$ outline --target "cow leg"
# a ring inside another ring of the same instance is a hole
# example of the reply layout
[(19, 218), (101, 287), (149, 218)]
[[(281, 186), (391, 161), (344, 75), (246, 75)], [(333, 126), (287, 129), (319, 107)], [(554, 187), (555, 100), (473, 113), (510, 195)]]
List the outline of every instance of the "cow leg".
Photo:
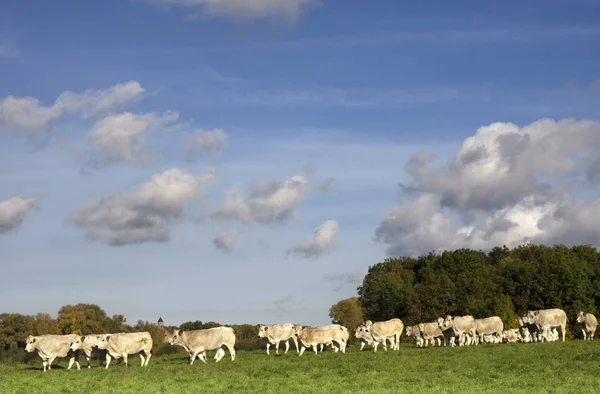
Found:
[(378, 351), (377, 350), (377, 348), (379, 344), (379, 342), (375, 341), (373, 342), (374, 352)]
[(123, 353), (122, 355), (123, 359), (124, 362), (126, 367), (128, 367), (128, 355), (127, 353)]
[(317, 344), (313, 344), (313, 349), (316, 355), (318, 355), (317, 346), (318, 346)]
[(279, 343), (281, 342), (278, 340), (277, 339), (275, 345), (276, 349), (276, 353), (278, 356)]
[(145, 350), (146, 358), (145, 365), (143, 366), (148, 366), (149, 361), (152, 355), (152, 353), (150, 349), (147, 353)]
[(88, 368), (91, 368), (91, 357), (86, 356), (86, 357), (88, 364)]
[(292, 338), (295, 344), (295, 345), (297, 352), (299, 352), (298, 341), (296, 337), (294, 335)]
[(269, 349), (271, 345), (269, 342), (268, 342), (266, 346), (267, 355), (270, 355), (269, 350)]
[(584, 340), (588, 339), (586, 337), (586, 331), (587, 330), (583, 329), (582, 328), (583, 340)]
[(71, 358), (70, 358), (68, 366), (68, 370), (70, 370), (72, 366), (75, 361), (75, 358), (73, 357)]
[(303, 344), (299, 353), (299, 356), (301, 356), (305, 350), (305, 348)]
[[(193, 363), (196, 357), (200, 355), (198, 354), (202, 352), (194, 351), (193, 351), (191, 356), (190, 357), (190, 365), (193, 365)], [(203, 361), (205, 364), (206, 362), (204, 358), (205, 357), (199, 357), (201, 361)]]
[(107, 351), (106, 358), (106, 364), (105, 368), (106, 370), (109, 366), (111, 360), (111, 356), (110, 356)]
[(235, 360), (236, 352), (233, 345), (227, 344), (226, 345), (230, 353), (231, 359), (233, 361)]
[(198, 359), (206, 363), (206, 355), (205, 351), (198, 353), (197, 356)]
[(320, 346), (320, 352), (322, 352), (324, 347), (324, 344), (321, 343)]
[(288, 351), (290, 346), (289, 342), (289, 338), (287, 341), (286, 339), (285, 346), (286, 344), (286, 349), (284, 354), (287, 354)]
[(141, 367), (145, 366), (144, 365), (145, 359), (142, 353), (140, 351), (139, 355), (141, 360)]
[(47, 364), (48, 364), (46, 360), (43, 360), (43, 371), (46, 372), (47, 370)]
[(362, 351), (365, 345), (365, 342), (361, 341), (361, 344), (360, 351)]
[(53, 356), (49, 359), (48, 364), (48, 369), (51, 370), (51, 365), (54, 360), (56, 357), (57, 356)]

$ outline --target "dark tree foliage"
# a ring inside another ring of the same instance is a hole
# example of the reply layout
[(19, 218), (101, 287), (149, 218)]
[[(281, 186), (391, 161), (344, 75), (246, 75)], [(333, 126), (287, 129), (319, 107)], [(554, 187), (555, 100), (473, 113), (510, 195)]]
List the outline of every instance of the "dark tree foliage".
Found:
[(553, 308), (564, 308), (571, 325), (580, 310), (596, 314), (600, 308), (600, 252), (591, 246), (567, 247), (563, 245), (553, 246), (524, 245), (513, 249), (497, 247), (487, 252), (465, 249), (430, 254), (416, 258), (390, 258), (369, 268), (363, 283), (358, 289), (359, 299), (366, 319), (385, 320), (396, 317), (400, 318), (407, 324), (433, 320), (440, 316), (469, 314), (479, 318), (496, 315), (501, 317), (506, 326), (514, 327), (516, 317), (530, 310)]

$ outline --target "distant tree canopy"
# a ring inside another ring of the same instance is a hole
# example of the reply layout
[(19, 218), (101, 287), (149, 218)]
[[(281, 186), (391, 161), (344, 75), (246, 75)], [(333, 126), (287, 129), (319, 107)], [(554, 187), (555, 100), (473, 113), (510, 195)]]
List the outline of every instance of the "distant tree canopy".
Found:
[(348, 328), (352, 337), (353, 337), (355, 328), (363, 322), (363, 315), (362, 308), (357, 297), (352, 297), (340, 301), (331, 307), (329, 313), (329, 317), (332, 318), (332, 323), (342, 325)]
[(433, 253), (417, 258), (390, 258), (369, 268), (363, 283), (358, 289), (359, 301), (366, 319), (377, 321), (399, 317), (408, 325), (433, 320), (440, 316), (469, 314), (479, 318), (495, 315), (500, 316), (506, 326), (513, 326), (516, 317), (530, 310), (553, 308), (564, 308), (571, 324), (580, 310), (596, 314), (600, 308), (600, 252), (591, 246), (580, 246), (568, 247), (560, 245), (552, 247), (532, 245), (525, 245), (512, 249), (496, 247), (488, 253), (467, 249), (448, 251), (438, 254)]

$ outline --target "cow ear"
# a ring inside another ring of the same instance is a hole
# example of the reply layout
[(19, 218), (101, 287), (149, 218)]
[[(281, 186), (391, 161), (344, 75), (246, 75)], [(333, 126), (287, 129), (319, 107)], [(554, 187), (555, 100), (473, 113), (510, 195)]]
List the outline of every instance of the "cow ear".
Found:
[(268, 329), (267, 325), (266, 327), (265, 325), (264, 330), (267, 331)]
[(83, 336), (80, 338), (82, 342), (85, 340), (85, 336)]
[(32, 343), (35, 343), (36, 342), (36, 338), (33, 338)]
[(106, 335), (106, 341), (109, 341), (111, 337), (109, 334), (107, 337)]

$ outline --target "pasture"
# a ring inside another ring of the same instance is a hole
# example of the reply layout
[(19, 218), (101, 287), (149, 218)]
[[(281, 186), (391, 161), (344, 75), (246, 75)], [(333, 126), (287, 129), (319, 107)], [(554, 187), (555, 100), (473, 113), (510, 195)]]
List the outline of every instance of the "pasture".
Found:
[(140, 368), (139, 356), (131, 357), (128, 369), (122, 364), (112, 364), (107, 371), (95, 361), (90, 368), (66, 370), (68, 359), (56, 360), (51, 371), (43, 373), (39, 362), (0, 365), (0, 393), (133, 393), (137, 392), (154, 393), (244, 392), (277, 393), (407, 392), (540, 393), (597, 393), (600, 389), (600, 341), (573, 340), (568, 342), (499, 344), (459, 347), (416, 348), (411, 344), (403, 343), (398, 351), (384, 351), (380, 349), (375, 354), (370, 347), (360, 352), (357, 342), (352, 343), (345, 354), (335, 353), (329, 349), (315, 357), (314, 352), (307, 352), (300, 358), (291, 348), (287, 355), (266, 355), (264, 351), (239, 351), (236, 360), (232, 363), (228, 353), (218, 364), (212, 358), (215, 352), (208, 352), (209, 362), (204, 364), (197, 360), (189, 367), (185, 353), (154, 357), (147, 368)]

